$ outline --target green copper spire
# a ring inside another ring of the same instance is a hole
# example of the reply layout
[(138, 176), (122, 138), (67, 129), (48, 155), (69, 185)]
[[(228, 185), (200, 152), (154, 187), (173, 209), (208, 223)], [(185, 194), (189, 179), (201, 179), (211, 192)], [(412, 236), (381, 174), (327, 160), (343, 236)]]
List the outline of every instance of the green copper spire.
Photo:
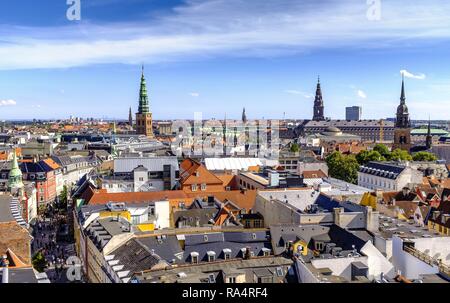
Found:
[(144, 66), (142, 66), (142, 72), (140, 88), (139, 103), (138, 113), (142, 114), (145, 113), (149, 113), (149, 104), (147, 90), (146, 86), (146, 82), (144, 74)]
[(9, 173), (8, 186), (8, 190), (10, 190), (14, 188), (18, 188), (23, 187), (22, 174), (21, 170), (19, 167), (16, 152), (14, 149), (13, 154), (12, 166)]

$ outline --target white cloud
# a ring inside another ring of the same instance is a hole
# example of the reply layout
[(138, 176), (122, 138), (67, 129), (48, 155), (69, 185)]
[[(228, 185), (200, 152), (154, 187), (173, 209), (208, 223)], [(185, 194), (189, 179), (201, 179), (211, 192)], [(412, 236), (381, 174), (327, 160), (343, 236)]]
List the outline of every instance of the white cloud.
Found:
[(359, 98), (366, 99), (367, 97), (366, 93), (365, 92), (361, 90), (357, 90), (357, 95)]
[(0, 106), (14, 106), (18, 103), (14, 100), (11, 99), (7, 100), (0, 100)]
[(314, 95), (306, 93), (302, 91), (289, 89), (290, 90), (286, 90), (283, 92), (290, 94), (296, 95), (300, 95), (304, 97), (305, 98), (309, 99), (314, 97)]
[(406, 70), (400, 70), (400, 74), (407, 78), (410, 78), (422, 80), (426, 78), (426, 75), (422, 73), (415, 74), (411, 73)]
[(200, 95), (200, 93), (194, 92), (188, 94), (191, 96), (194, 97), (199, 97)]
[(61, 27), (34, 28), (3, 25), (0, 29), (0, 70), (43, 68), (61, 68), (106, 63), (152, 63), (184, 59), (194, 56), (207, 58), (218, 55), (227, 56), (273, 56), (326, 48), (380, 48), (394, 46), (408, 42), (411, 48), (417, 43), (450, 39), (450, 3), (437, 0), (424, 1), (414, 0), (405, 5), (401, 0), (384, 1), (381, 21), (367, 21), (366, 14), (368, 7), (363, 0), (359, 5), (352, 1), (323, 2), (310, 0), (300, 1), (281, 0), (263, 1), (223, 0), (206, 1), (200, 0), (186, 0), (183, 4), (174, 8), (171, 14), (155, 17), (139, 23), (94, 24), (89, 22)]
[(286, 93), (291, 94), (299, 95), (303, 93), (297, 90), (285, 90)]

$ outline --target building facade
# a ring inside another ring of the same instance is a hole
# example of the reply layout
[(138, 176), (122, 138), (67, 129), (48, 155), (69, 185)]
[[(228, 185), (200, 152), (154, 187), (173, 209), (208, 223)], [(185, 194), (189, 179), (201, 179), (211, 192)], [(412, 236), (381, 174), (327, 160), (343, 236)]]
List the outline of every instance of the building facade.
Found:
[(354, 121), (358, 121), (361, 120), (362, 111), (362, 107), (358, 106), (352, 106), (350, 107), (346, 107), (346, 120)]

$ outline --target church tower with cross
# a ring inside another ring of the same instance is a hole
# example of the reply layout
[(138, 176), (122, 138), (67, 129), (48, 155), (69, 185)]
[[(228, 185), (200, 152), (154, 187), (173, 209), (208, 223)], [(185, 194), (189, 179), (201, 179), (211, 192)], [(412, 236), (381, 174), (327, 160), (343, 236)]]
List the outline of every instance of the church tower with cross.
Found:
[(411, 124), (409, 116), (408, 108), (406, 104), (405, 88), (404, 81), (404, 77), (402, 74), (402, 83), (400, 100), (400, 104), (397, 108), (396, 119), (395, 123), (394, 136), (394, 141), (393, 150), (398, 148), (409, 152), (411, 148)]
[(138, 111), (136, 114), (136, 121), (135, 126), (137, 134), (144, 135), (150, 138), (154, 137), (152, 126), (153, 128), (152, 119), (152, 113), (150, 112), (148, 96), (145, 77), (144, 74), (144, 67), (142, 67), (141, 81), (140, 84), (139, 102)]
[(320, 77), (318, 77), (318, 81), (316, 91), (313, 110), (313, 120), (316, 121), (323, 121), (325, 120), (324, 115), (324, 106), (321, 88), (320, 83)]

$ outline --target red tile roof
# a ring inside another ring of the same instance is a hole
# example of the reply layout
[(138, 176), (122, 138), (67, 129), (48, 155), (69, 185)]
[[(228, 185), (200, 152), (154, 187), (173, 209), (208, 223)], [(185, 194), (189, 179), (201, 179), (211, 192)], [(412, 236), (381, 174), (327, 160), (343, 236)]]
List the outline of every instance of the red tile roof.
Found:
[(158, 201), (169, 199), (187, 199), (188, 197), (184, 191), (179, 190), (169, 191), (147, 192), (137, 192), (115, 193), (107, 193), (101, 190), (102, 191), (94, 192), (88, 200), (85, 200), (87, 204), (105, 204), (109, 202), (125, 202), (130, 204), (135, 203), (147, 202)]

